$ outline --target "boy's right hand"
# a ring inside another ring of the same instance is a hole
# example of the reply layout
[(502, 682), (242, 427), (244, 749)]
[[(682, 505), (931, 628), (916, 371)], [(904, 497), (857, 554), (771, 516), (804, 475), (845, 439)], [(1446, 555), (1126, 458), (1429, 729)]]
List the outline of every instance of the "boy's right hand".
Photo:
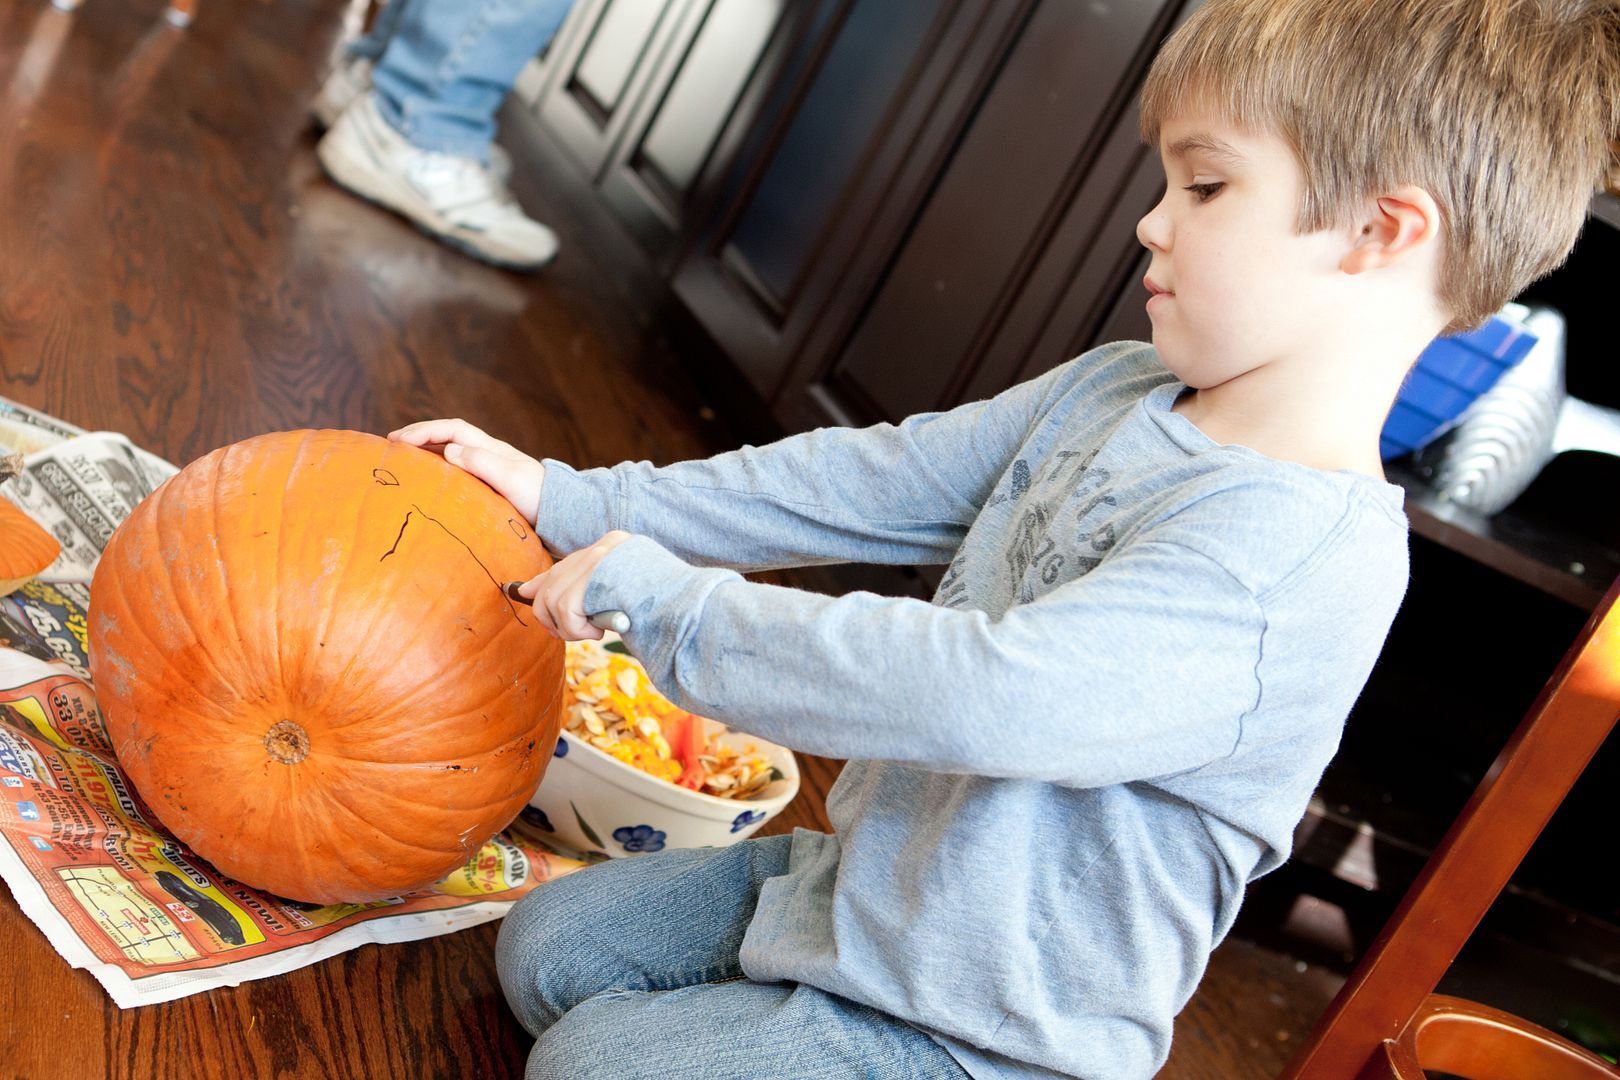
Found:
[(461, 419), (440, 419), (413, 423), (389, 433), (388, 438), (442, 454), (446, 460), (476, 476), (509, 500), (530, 524), (535, 523), (544, 479), (544, 468), (541, 462)]

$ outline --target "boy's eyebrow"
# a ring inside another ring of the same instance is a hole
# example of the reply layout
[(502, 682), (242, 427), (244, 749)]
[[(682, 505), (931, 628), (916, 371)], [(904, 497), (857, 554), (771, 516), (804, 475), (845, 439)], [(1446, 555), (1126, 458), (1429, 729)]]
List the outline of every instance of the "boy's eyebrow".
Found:
[(1243, 155), (1227, 142), (1207, 133), (1196, 132), (1184, 136), (1169, 144), (1166, 150), (1168, 156), (1176, 158), (1183, 157), (1190, 152), (1200, 152), (1219, 161), (1232, 164), (1241, 164), (1244, 160)]

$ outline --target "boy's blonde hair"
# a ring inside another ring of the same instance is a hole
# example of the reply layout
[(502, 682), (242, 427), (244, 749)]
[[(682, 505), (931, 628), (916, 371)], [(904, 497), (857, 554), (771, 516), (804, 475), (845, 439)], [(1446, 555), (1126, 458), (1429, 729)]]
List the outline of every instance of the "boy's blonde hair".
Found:
[(1291, 144), (1303, 167), (1304, 193), (1296, 224), (1301, 233), (1349, 225), (1370, 196), (1410, 183), (1429, 191), (1444, 217), (1439, 297), (1453, 331), (1476, 326), (1533, 281), (1558, 267), (1576, 241), (1596, 187), (1620, 193), (1620, 0), (1209, 0), (1164, 44), (1147, 77), (1141, 100), (1142, 136), (1156, 147), (1161, 126), (1189, 103), (1211, 111), (1244, 131), (1273, 133)]

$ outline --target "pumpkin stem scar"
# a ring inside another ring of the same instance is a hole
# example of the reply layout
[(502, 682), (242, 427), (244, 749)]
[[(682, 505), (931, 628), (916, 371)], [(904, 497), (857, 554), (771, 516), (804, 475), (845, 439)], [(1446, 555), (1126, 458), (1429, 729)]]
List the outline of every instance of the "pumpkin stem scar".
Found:
[(397, 551), (413, 515), (417, 514), (436, 525), (466, 550), (468, 554), (495, 586), (501, 594), (513, 616), (520, 625), (526, 625), (517, 606), (513, 604), (510, 597), (506, 595), (505, 585), (495, 577), (466, 542), (440, 520), (429, 515), (413, 504), (412, 509), (407, 512), (392, 546), (380, 556), (379, 563)]
[(308, 755), (310, 747), (309, 737), (304, 729), (292, 720), (282, 719), (272, 726), (267, 732), (264, 739), (264, 746), (272, 759), (286, 765), (293, 765), (301, 761)]

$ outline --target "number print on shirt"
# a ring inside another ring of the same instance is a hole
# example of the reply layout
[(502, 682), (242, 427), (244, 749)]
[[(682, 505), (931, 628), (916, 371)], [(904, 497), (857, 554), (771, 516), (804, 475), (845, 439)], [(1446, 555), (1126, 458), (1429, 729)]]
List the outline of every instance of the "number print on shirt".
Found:
[[(1088, 530), (1087, 521), (1117, 505), (1112, 485), (1113, 471), (1096, 463), (1097, 451), (1056, 451), (1033, 477), (1025, 459), (1018, 459), (1012, 468), (1007, 493), (990, 501), (1026, 501), (1004, 558), (1019, 602), (1031, 602), (1037, 594), (1037, 584), (1050, 588), (1094, 569), (1118, 539), (1113, 524), (1105, 519)], [(954, 572), (942, 583), (941, 594), (947, 604), (959, 589)], [(1073, 523), (1074, 532), (1067, 535), (1064, 518)], [(1072, 518), (1063, 512), (1065, 506), (1075, 506)]]
[[(1006, 553), (1006, 558), (1014, 583), (1021, 582), (1029, 570), (1038, 560), (1049, 557), (1056, 545), (1047, 534), (1051, 517), (1047, 504), (1037, 503), (1025, 510)], [(1023, 600), (1022, 589), (1019, 596)]]

